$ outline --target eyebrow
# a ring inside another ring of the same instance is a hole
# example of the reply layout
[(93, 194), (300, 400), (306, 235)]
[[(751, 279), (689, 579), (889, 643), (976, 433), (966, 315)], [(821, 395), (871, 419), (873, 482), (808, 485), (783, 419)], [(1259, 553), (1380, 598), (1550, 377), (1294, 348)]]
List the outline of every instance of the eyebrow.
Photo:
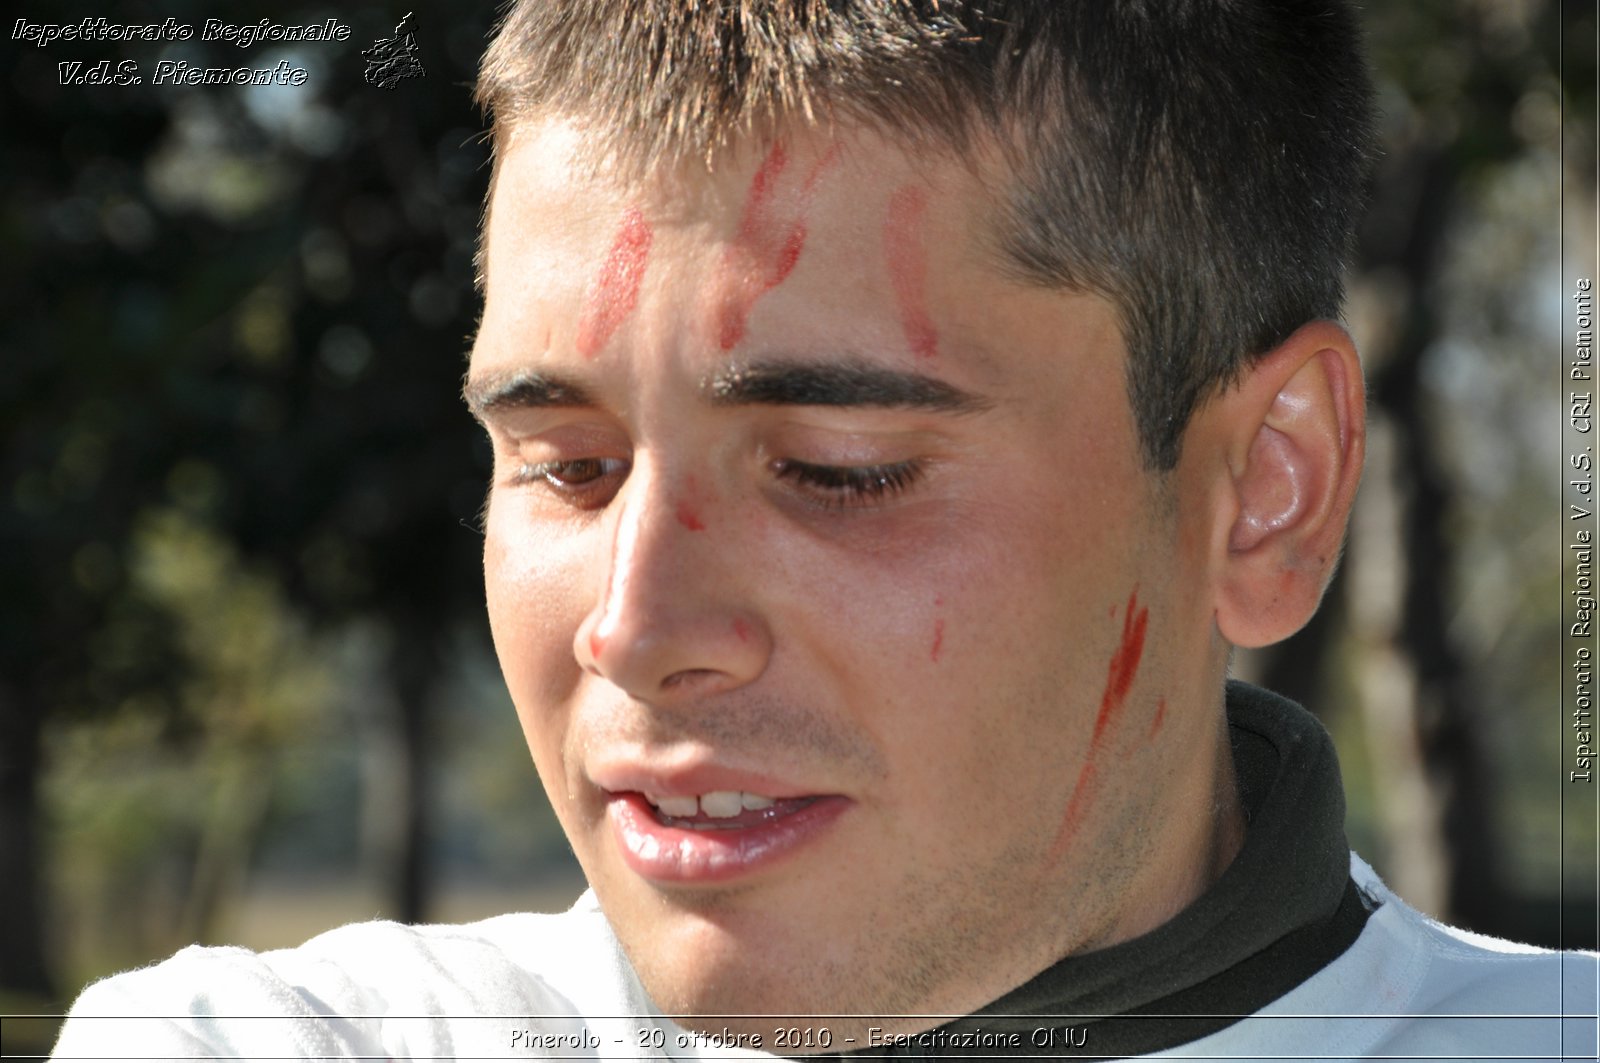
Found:
[[(949, 413), (977, 413), (991, 408), (991, 401), (924, 374), (875, 366), (859, 362), (810, 362), (772, 361), (731, 365), (706, 375), (698, 385), (701, 392), (713, 405), (722, 407), (756, 405), (902, 409)], [(468, 408), (480, 421), (491, 412), (519, 409), (596, 407), (592, 394), (577, 381), (558, 375), (524, 369), (464, 382), (462, 394)]]
[(481, 380), (465, 379), (461, 395), (473, 416), (480, 420), (492, 412), (516, 409), (574, 407), (592, 407), (596, 404), (591, 394), (576, 382), (564, 377), (527, 370), (491, 375)]
[(871, 407), (957, 413), (981, 412), (992, 405), (988, 400), (930, 376), (850, 361), (802, 363), (778, 361), (746, 363), (717, 371), (702, 379), (701, 390), (713, 404), (721, 406), (750, 405), (791, 405), (837, 407)]

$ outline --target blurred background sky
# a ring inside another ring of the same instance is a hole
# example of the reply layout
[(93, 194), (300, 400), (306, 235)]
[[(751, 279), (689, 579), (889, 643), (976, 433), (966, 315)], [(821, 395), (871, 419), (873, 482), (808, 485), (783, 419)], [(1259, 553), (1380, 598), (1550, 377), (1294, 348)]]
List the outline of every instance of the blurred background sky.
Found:
[[(396, 7), (179, 3), (27, 3), (11, 13), (35, 22), (117, 21), (346, 22), (347, 43), (0, 43), (0, 322), (0, 1013), (59, 1013), (86, 981), (199, 941), (274, 948), (353, 919), (454, 920), (569, 904), (582, 883), (533, 772), (488, 643), (477, 522), (490, 454), (457, 394), (477, 307), (470, 258), (489, 170), (469, 91), (494, 11), (420, 0)], [(1544, 0), (1374, 0), (1365, 12), (1381, 89), (1384, 146), (1347, 314), (1371, 377), (1373, 444), (1346, 563), (1316, 622), (1284, 647), (1239, 658), (1238, 671), (1304, 701), (1334, 730), (1348, 780), (1351, 840), (1417, 906), (1478, 930), (1546, 943), (1595, 943), (1594, 789), (1565, 792), (1563, 601), (1564, 335), (1572, 276), (1595, 274), (1595, 5)], [(149, 77), (162, 57), (215, 66), (293, 64), (310, 72), (302, 87), (153, 87)], [(411, 10), (425, 75), (385, 90), (364, 82), (361, 53)], [(142, 86), (60, 86), (57, 62), (137, 60)]]

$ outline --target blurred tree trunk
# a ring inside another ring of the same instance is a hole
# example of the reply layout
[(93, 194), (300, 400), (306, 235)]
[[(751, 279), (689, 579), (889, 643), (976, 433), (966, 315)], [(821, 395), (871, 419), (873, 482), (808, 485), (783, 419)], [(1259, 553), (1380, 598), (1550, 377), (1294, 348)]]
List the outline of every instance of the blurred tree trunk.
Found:
[(0, 870), (0, 991), (51, 1000), (54, 989), (45, 957), (41, 930), (44, 925), (39, 840), (39, 787), (43, 757), (41, 719), (12, 686), (0, 682)]
[(1493, 931), (1505, 911), (1505, 890), (1498, 876), (1500, 853), (1490, 809), (1491, 780), (1477, 706), (1459, 650), (1449, 635), (1455, 552), (1446, 532), (1453, 497), (1429, 424), (1422, 376), (1428, 350), (1439, 334), (1438, 276), (1459, 169), (1442, 147), (1421, 140), (1390, 155), (1380, 184), (1388, 198), (1375, 204), (1366, 242), (1368, 264), (1386, 267), (1397, 306), (1392, 329), (1369, 344), (1369, 392), (1374, 445), (1350, 546), (1350, 610), (1361, 655), (1358, 682), (1391, 837), (1391, 858), (1398, 880), (1412, 883), (1414, 903), (1480, 930)]
[(1356, 647), (1355, 684), (1377, 798), (1377, 817), (1389, 850), (1391, 886), (1414, 907), (1441, 916), (1450, 910), (1449, 871), (1457, 862), (1447, 850), (1440, 794), (1432, 784), (1420, 732), (1418, 662), (1404, 636), (1404, 600), (1417, 565), (1405, 550), (1406, 472), (1397, 459), (1397, 431), (1389, 417), (1375, 409), (1370, 417), (1367, 467), (1360, 506), (1353, 517), (1348, 549), (1351, 628)]
[(219, 942), (219, 921), (228, 903), (239, 896), (272, 802), (270, 740), (258, 739), (249, 743), (210, 741), (201, 755), (207, 763), (215, 766), (215, 783), (201, 828), (187, 896), (179, 919), (179, 938), (186, 942)]
[(437, 633), (414, 623), (401, 623), (396, 642), (400, 659), (396, 662), (398, 725), (404, 786), (401, 839), (392, 882), (399, 921), (418, 924), (426, 919), (431, 898), (431, 879), (428, 855), (430, 771), (429, 706), (437, 671)]
[(376, 868), (391, 917), (408, 924), (426, 920), (432, 891), (428, 857), (430, 769), (430, 699), (435, 686), (437, 654), (432, 632), (398, 618), (387, 653), (390, 689), (365, 715), (363, 749), (363, 846), (368, 864)]

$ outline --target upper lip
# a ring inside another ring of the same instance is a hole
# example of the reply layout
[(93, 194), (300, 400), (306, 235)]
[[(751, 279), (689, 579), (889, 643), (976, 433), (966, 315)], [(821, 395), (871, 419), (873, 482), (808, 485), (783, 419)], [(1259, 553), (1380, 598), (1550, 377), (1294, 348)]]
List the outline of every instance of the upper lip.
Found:
[(588, 773), (591, 781), (612, 794), (637, 792), (656, 797), (696, 796), (714, 792), (740, 791), (778, 799), (823, 796), (830, 791), (772, 774), (720, 764), (708, 759), (683, 760), (611, 759), (601, 758), (591, 763)]

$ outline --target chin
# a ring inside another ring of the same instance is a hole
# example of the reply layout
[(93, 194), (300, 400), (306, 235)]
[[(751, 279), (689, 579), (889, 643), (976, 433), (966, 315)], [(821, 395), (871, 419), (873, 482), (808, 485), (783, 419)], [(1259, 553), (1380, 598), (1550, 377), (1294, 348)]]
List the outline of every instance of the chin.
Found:
[(782, 1055), (799, 1055), (864, 1045), (869, 1027), (893, 1030), (895, 1023), (878, 1018), (850, 1018), (861, 1015), (891, 1015), (906, 1009), (878, 1009), (864, 1004), (848, 985), (833, 983), (818, 987), (791, 971), (773, 972), (770, 961), (765, 966), (711, 971), (699, 968), (677, 977), (646, 978), (645, 987), (660, 1010), (688, 1030), (715, 1037), (730, 1034), (764, 1039), (763, 1050)]
[[(760, 926), (735, 906), (707, 906), (692, 911), (673, 903), (636, 910), (637, 918), (615, 920), (616, 931), (644, 986), (657, 1007), (689, 1029), (768, 1033), (783, 1020), (825, 1019), (834, 1014), (863, 1012), (861, 987), (846, 957), (819, 952), (819, 945), (828, 938), (827, 931), (813, 923), (799, 931), (762, 917)], [(734, 1015), (775, 1017), (732, 1019)]]
[(839, 999), (823, 1000), (808, 978), (796, 977), (798, 968), (788, 963), (779, 949), (753, 955), (749, 950), (727, 950), (718, 955), (690, 952), (635, 957), (635, 966), (649, 995), (663, 1012), (677, 1017), (680, 1024), (690, 1029), (713, 1030), (725, 1027), (738, 1032), (759, 1032), (779, 1024), (778, 1019), (734, 1018), (730, 1016), (772, 1016), (784, 1019), (822, 1016), (829, 1012), (855, 1009), (841, 1007)]
[[(809, 920), (798, 926), (741, 927), (739, 934), (701, 915), (674, 910), (664, 918), (658, 905), (649, 924), (635, 937), (616, 927), (642, 984), (657, 1008), (686, 1029), (711, 1037), (761, 1037), (763, 1050), (779, 1055), (803, 1055), (866, 1045), (869, 1027), (888, 1035), (917, 1033), (938, 1023), (935, 1019), (896, 1019), (902, 1015), (927, 1011), (928, 972), (917, 967), (915, 955), (901, 957), (911, 962), (889, 966), (870, 941), (855, 940), (843, 949), (828, 928)], [(935, 995), (937, 1004), (954, 1004)]]

